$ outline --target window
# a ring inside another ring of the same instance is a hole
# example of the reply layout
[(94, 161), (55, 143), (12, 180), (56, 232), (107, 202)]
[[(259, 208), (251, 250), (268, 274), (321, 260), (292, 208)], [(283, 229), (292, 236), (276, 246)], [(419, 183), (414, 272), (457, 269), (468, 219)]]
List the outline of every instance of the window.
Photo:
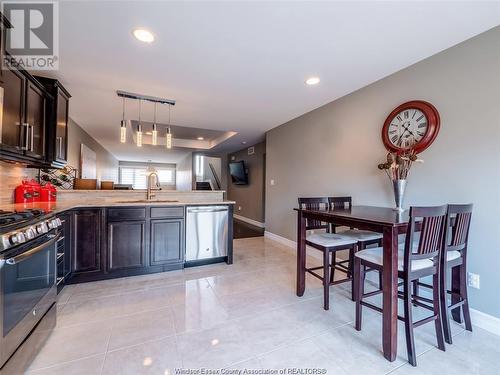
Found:
[[(134, 189), (147, 189), (147, 166), (120, 166), (120, 173), (119, 178), (120, 184), (131, 184)], [(175, 168), (156, 167), (160, 185), (163, 186), (170, 186), (175, 185)]]

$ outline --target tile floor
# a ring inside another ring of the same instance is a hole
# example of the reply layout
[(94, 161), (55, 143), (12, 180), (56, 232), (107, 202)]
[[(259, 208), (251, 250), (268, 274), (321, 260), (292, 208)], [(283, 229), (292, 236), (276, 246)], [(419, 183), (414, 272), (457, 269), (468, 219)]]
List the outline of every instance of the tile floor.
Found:
[(478, 328), (471, 334), (454, 324), (454, 343), (443, 353), (436, 348), (433, 324), (428, 324), (416, 330), (416, 346), (418, 354), (418, 368), (407, 365), (405, 343), (402, 325), (399, 330), (399, 356), (392, 364), (381, 355), (381, 316), (377, 313), (364, 308), (362, 332), (353, 329), (354, 304), (350, 300), (350, 287), (345, 283), (331, 289), (331, 311), (322, 310), (321, 283), (309, 276), (305, 295), (301, 299), (294, 295), (295, 271), (295, 258), (291, 250), (262, 237), (235, 240), (235, 265), (220, 264), (166, 273), (67, 286), (59, 297), (57, 327), (29, 369), (28, 375), (89, 374), (145, 374), (174, 375), (176, 368), (203, 368), (259, 369), (292, 367), (325, 369), (331, 374), (444, 374), (449, 373), (500, 374), (500, 338)]

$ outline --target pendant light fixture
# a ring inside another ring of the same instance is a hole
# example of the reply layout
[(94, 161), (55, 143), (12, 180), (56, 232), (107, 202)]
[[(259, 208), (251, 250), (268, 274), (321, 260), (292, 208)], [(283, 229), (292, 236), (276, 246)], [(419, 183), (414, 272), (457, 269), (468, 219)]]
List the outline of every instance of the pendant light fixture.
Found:
[(139, 100), (139, 118), (137, 128), (137, 147), (142, 147), (142, 139), (143, 133), (142, 133), (141, 114), (141, 100)]
[(126, 132), (127, 124), (125, 118), (125, 97), (123, 97), (123, 103), (122, 118), (120, 130), (120, 141), (121, 143), (125, 143), (126, 141)]
[(154, 106), (154, 119), (152, 133), (152, 145), (156, 146), (158, 141), (158, 133), (157, 129), (156, 116), (157, 104), (155, 101)]
[(169, 105), (168, 125), (166, 136), (166, 147), (167, 149), (171, 149), (172, 147), (172, 136), (170, 126), (170, 115), (171, 105)]

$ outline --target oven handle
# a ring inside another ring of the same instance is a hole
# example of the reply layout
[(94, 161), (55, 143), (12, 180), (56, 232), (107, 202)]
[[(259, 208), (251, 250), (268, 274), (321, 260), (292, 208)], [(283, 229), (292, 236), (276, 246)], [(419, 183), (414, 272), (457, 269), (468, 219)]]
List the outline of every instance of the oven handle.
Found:
[(33, 255), (41, 251), (46, 247), (51, 245), (56, 242), (60, 234), (56, 235), (48, 235), (51, 239), (48, 241), (28, 251), (11, 258), (8, 259), (4, 262), (9, 265), (15, 265), (19, 263)]

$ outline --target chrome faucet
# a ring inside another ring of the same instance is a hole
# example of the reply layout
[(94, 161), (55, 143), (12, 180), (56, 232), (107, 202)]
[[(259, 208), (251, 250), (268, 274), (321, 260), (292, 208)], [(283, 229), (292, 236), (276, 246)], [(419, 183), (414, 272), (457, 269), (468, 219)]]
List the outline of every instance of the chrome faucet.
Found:
[(157, 195), (153, 192), (156, 190), (160, 190), (159, 178), (158, 177), (157, 173), (153, 172), (148, 175), (147, 180), (147, 200), (150, 200)]

